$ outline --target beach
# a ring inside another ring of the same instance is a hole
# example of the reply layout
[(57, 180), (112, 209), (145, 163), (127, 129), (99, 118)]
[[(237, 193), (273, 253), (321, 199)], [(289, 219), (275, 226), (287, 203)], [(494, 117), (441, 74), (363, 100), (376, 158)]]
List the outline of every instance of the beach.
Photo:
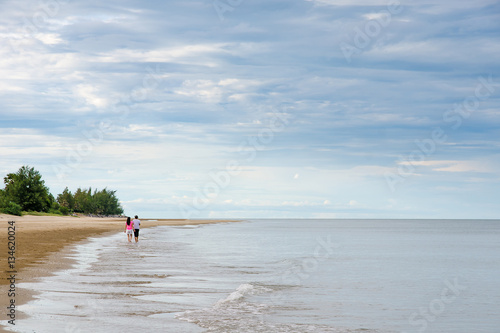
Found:
[[(0, 235), (3, 245), (0, 254), (1, 279), (0, 284), (0, 304), (4, 310), (12, 298), (8, 296), (10, 287), (8, 262), (9, 252), (7, 247), (9, 227), (15, 226), (15, 271), (16, 283), (30, 282), (40, 277), (48, 276), (57, 271), (70, 266), (72, 261), (66, 258), (64, 250), (73, 245), (83, 241), (89, 237), (124, 232), (125, 218), (105, 218), (78, 216), (35, 216), (31, 215), (19, 216), (0, 214)], [(141, 219), (141, 228), (146, 228), (158, 226), (192, 225), (207, 224), (221, 222), (220, 220), (186, 220), (164, 219)], [(15, 288), (15, 306), (28, 302), (32, 297), (31, 291)], [(22, 319), (22, 313), (17, 312), (16, 319)], [(2, 311), (2, 319), (5, 319), (5, 311)], [(0, 332), (5, 332), (0, 326)], [(9, 221), (16, 222), (9, 225)]]
[[(2, 323), (8, 332), (66, 333), (89, 332), (120, 333), (124, 332), (243, 333), (343, 333), (443, 332), (447, 333), (498, 332), (500, 295), (497, 287), (500, 270), (499, 220), (404, 220), (250, 219), (235, 223), (213, 223), (223, 221), (141, 220), (143, 225), (139, 243), (128, 243), (123, 232), (125, 222), (120, 219), (24, 217), (16, 219), (16, 303), (16, 327), (7, 324), (8, 279), (2, 279)], [(10, 217), (3, 215), (4, 238)], [(8, 267), (4, 254), (1, 265)]]

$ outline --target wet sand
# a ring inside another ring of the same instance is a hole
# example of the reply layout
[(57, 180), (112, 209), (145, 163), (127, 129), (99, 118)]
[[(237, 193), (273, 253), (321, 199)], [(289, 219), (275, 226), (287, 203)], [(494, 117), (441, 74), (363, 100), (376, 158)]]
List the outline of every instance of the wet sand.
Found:
[[(8, 239), (9, 221), (15, 221), (15, 269), (16, 284), (23, 282), (30, 282), (37, 278), (50, 275), (54, 272), (71, 266), (71, 260), (65, 258), (65, 250), (78, 242), (82, 242), (89, 237), (111, 234), (124, 231), (125, 223), (125, 218), (99, 218), (63, 216), (37, 216), (27, 215), (23, 217), (0, 214), (0, 234), (1, 244), (5, 244), (0, 247), (0, 308), (5, 309), (0, 312), (1, 320), (8, 320), (6, 308), (12, 298), (8, 296), (10, 287), (8, 258)], [(197, 220), (141, 219), (141, 228), (145, 228), (163, 225), (193, 225), (223, 222), (230, 222), (226, 220)], [(15, 306), (28, 302), (32, 297), (31, 291), (15, 288)], [(22, 313), (16, 310), (16, 320), (22, 320)], [(0, 325), (0, 332), (6, 332)]]

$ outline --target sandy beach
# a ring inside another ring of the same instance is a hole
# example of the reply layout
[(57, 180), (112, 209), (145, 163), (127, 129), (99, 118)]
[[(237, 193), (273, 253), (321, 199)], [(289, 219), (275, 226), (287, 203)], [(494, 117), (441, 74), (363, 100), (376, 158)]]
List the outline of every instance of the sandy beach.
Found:
[[(0, 284), (0, 304), (2, 308), (2, 320), (8, 319), (6, 313), (11, 297), (8, 296), (10, 287), (8, 262), (9, 252), (7, 245), (8, 239), (9, 221), (15, 221), (15, 258), (16, 284), (23, 282), (28, 282), (40, 277), (47, 276), (58, 270), (63, 269), (71, 264), (70, 260), (64, 258), (64, 249), (88, 238), (111, 233), (123, 232), (125, 220), (124, 218), (100, 218), (64, 216), (37, 216), (27, 215), (23, 217), (0, 214), (0, 235), (3, 245), (0, 254), (1, 279)], [(163, 225), (190, 225), (229, 222), (218, 220), (193, 220), (141, 219), (141, 228), (145, 228)], [(15, 304), (19, 305), (31, 300), (32, 294), (27, 290), (23, 290), (16, 287), (15, 294)], [(22, 319), (22, 313), (16, 312), (16, 320)], [(0, 332), (5, 332), (0, 326)]]

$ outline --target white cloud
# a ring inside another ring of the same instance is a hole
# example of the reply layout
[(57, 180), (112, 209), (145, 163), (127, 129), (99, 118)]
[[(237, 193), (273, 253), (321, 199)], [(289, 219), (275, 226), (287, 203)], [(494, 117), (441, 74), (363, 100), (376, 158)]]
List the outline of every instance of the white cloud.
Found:
[(75, 87), (76, 94), (84, 99), (85, 103), (92, 105), (98, 108), (104, 108), (110, 105), (111, 101), (107, 98), (102, 96), (102, 92), (100, 92), (98, 88), (89, 84), (80, 84)]
[(53, 45), (60, 44), (64, 42), (60, 35), (59, 34), (51, 33), (38, 33), (33, 36), (45, 44), (49, 45)]
[(433, 169), (436, 171), (449, 172), (493, 172), (497, 171), (488, 166), (478, 162), (470, 161), (462, 161), (458, 162), (455, 162), (450, 165), (445, 166)]
[(430, 167), (433, 171), (448, 172), (484, 172), (489, 173), (494, 172), (498, 172), (498, 168), (495, 167), (486, 161), (480, 161), (466, 160), (462, 161), (454, 160), (432, 160), (428, 161), (401, 161), (397, 164), (405, 165), (409, 165)]
[(175, 91), (177, 94), (186, 96), (191, 97), (195, 97), (209, 103), (217, 103), (221, 101), (222, 96), (223, 92), (222, 88), (218, 86), (218, 84), (210, 80), (187, 80), (182, 83), (182, 88)]
[(363, 17), (367, 20), (379, 20), (383, 22), (388, 21), (390, 16), (389, 17), (390, 13), (388, 12), (380, 12), (376, 13), (372, 13), (364, 14)]
[(313, 2), (319, 5), (345, 6), (387, 6), (388, 1), (380, 0), (356, 0), (352, 1), (348, 0), (307, 0), (305, 1)]
[(161, 48), (149, 50), (133, 49), (118, 49), (111, 52), (104, 52), (92, 58), (95, 61), (100, 62), (113, 63), (132, 62), (153, 63), (174, 62), (180, 64), (184, 64), (197, 65), (209, 67), (215, 67), (219, 65), (214, 60), (210, 60), (212, 56), (229, 53), (225, 48), (229, 45), (225, 43), (218, 43), (214, 44), (203, 44), (183, 45), (167, 48)]
[(251, 91), (264, 84), (258, 80), (250, 80), (230, 78), (225, 78), (217, 82), (212, 80), (201, 79), (195, 80), (187, 80), (183, 81), (182, 85), (179, 89), (175, 90), (175, 93), (183, 96), (194, 97), (208, 103), (219, 103), (225, 100), (241, 101), (245, 100), (252, 95)]
[(349, 202), (349, 206), (353, 207), (355, 206), (359, 206), (360, 204), (355, 200), (350, 200)]

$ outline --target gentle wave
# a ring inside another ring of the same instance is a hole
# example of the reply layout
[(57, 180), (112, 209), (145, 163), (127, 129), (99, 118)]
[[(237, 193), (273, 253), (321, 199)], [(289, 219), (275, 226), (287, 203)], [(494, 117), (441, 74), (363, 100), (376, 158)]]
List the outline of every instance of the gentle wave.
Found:
[[(324, 325), (295, 324), (285, 323), (281, 323), (273, 320), (273, 311), (284, 308), (269, 302), (272, 298), (272, 294), (282, 288), (275, 286), (265, 286), (256, 284), (246, 283), (240, 285), (236, 290), (230, 293), (227, 297), (216, 302), (213, 306), (197, 310), (189, 310), (177, 315), (176, 318), (187, 322), (196, 324), (201, 327), (207, 329), (205, 332), (259, 333), (304, 333), (308, 332), (315, 333), (325, 332), (346, 333), (359, 331), (353, 330), (336, 328)], [(253, 296), (267, 299), (268, 303), (259, 303), (252, 299)], [(379, 331), (364, 329), (362, 331), (366, 333), (374, 333)]]

